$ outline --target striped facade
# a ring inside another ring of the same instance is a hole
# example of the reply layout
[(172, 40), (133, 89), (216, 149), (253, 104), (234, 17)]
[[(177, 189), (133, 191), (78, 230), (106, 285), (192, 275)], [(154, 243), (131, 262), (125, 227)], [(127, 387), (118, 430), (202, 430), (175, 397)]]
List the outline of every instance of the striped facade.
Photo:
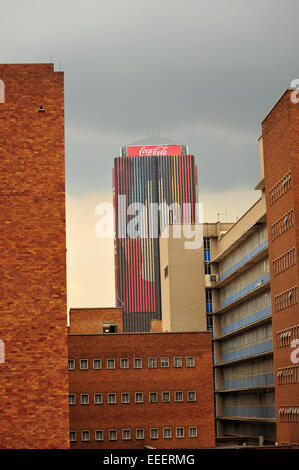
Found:
[(124, 331), (150, 331), (151, 318), (161, 320), (160, 275), (159, 234), (171, 219), (178, 222), (190, 223), (195, 221), (196, 183), (196, 168), (194, 162), (194, 156), (181, 154), (175, 156), (153, 156), (119, 157), (115, 158), (113, 174), (115, 222), (115, 270), (116, 306), (123, 306), (124, 324)]

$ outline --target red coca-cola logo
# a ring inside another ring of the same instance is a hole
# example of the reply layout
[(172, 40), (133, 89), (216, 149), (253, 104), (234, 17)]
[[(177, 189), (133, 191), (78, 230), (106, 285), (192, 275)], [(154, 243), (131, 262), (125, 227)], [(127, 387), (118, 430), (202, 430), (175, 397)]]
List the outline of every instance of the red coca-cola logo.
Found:
[(153, 148), (146, 146), (141, 147), (140, 151), (139, 152), (139, 156), (160, 156), (167, 155), (168, 146), (162, 145), (164, 146), (157, 146)]
[(179, 155), (182, 153), (181, 146), (179, 145), (158, 145), (154, 146), (148, 145), (143, 145), (145, 146), (127, 147), (127, 156), (160, 156), (175, 155)]

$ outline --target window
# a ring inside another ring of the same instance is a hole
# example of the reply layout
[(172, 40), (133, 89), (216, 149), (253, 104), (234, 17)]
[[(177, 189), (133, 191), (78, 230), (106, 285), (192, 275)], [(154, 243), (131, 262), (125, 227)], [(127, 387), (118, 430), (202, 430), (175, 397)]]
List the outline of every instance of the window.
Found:
[(142, 428), (137, 428), (136, 431), (136, 437), (137, 441), (139, 439), (144, 439), (144, 429)]
[(74, 370), (75, 368), (75, 360), (73, 359), (69, 359), (68, 362), (68, 370)]
[(167, 265), (164, 269), (164, 278), (165, 280), (168, 276), (168, 267)]
[(115, 359), (113, 358), (108, 358), (107, 361), (107, 369), (115, 369)]
[(84, 405), (88, 405), (89, 403), (89, 395), (87, 394), (81, 394), (81, 404)]
[(190, 391), (186, 392), (188, 393), (188, 401), (196, 401), (196, 392), (194, 391)]
[(122, 432), (122, 439), (125, 440), (130, 440), (131, 438), (131, 430), (129, 429), (123, 429)]
[(179, 438), (183, 438), (184, 436), (184, 428), (180, 427), (177, 427), (176, 430), (176, 437)]
[(76, 403), (76, 398), (75, 394), (69, 394), (69, 405), (75, 405)]
[(175, 391), (175, 401), (178, 402), (182, 402), (183, 400), (183, 392), (181, 391)]
[(207, 330), (209, 331), (213, 330), (213, 316), (211, 314), (207, 314)]
[(209, 262), (205, 262), (204, 264), (205, 272), (206, 275), (210, 275), (211, 273), (211, 264)]
[(212, 289), (211, 288), (207, 288), (206, 290), (205, 288), (206, 298), (206, 312), (208, 313), (212, 313), (213, 311), (212, 293)]
[(121, 358), (120, 363), (120, 367), (123, 369), (128, 369), (129, 367), (129, 359), (127, 358)]
[(150, 431), (150, 438), (153, 439), (158, 439), (159, 437), (159, 432), (158, 428), (151, 428)]
[(88, 430), (83, 430), (81, 433), (81, 437), (82, 441), (90, 441), (90, 431)]
[(76, 431), (70, 431), (70, 442), (76, 442), (77, 438)]
[(161, 367), (169, 367), (169, 358), (167, 357), (162, 357), (161, 360)]
[(117, 333), (117, 325), (115, 324), (104, 324), (102, 330), (104, 334), (115, 333)]
[(134, 358), (134, 368), (142, 368), (142, 358)]
[(162, 401), (165, 402), (170, 402), (170, 392), (166, 391), (164, 392), (162, 392)]
[(115, 404), (116, 402), (116, 393), (108, 393), (108, 404)]
[(88, 359), (80, 359), (80, 369), (83, 370), (88, 370)]
[(109, 432), (109, 439), (110, 441), (114, 441), (117, 440), (117, 430), (115, 429), (110, 429)]
[(95, 430), (95, 440), (98, 441), (103, 441), (104, 439), (104, 431), (102, 430)]
[(195, 367), (195, 357), (191, 356), (193, 357), (190, 356), (186, 358), (186, 366), (189, 367)]
[(150, 403), (156, 403), (158, 400), (158, 396), (157, 392), (150, 392), (149, 395), (149, 399)]
[(166, 438), (170, 438), (172, 437), (171, 434), (171, 428), (167, 427), (168, 428), (163, 428), (163, 438), (168, 439)]
[(94, 359), (93, 362), (93, 368), (96, 369), (101, 369), (101, 359)]
[(138, 403), (143, 403), (143, 392), (136, 392), (135, 395), (135, 402)]
[(210, 246), (210, 238), (208, 237), (203, 237), (204, 247), (204, 261), (207, 262), (211, 261)]
[(130, 403), (130, 394), (127, 392), (125, 392), (121, 394), (121, 400), (123, 404)]
[(148, 367), (151, 368), (156, 368), (157, 366), (157, 361), (156, 357), (150, 357), (148, 360)]
[(189, 427), (189, 436), (190, 438), (194, 438), (197, 437), (197, 427)]
[(102, 404), (103, 402), (103, 397), (102, 393), (95, 393), (94, 396), (94, 404)]
[(182, 367), (182, 357), (174, 357), (174, 367)]

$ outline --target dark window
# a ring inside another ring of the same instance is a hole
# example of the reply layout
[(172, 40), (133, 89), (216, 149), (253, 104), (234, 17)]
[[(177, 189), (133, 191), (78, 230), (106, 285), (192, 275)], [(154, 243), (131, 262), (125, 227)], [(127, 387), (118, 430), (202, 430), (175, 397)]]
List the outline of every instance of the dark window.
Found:
[(103, 333), (116, 333), (117, 331), (117, 325), (115, 324), (111, 324), (109, 325), (103, 325)]

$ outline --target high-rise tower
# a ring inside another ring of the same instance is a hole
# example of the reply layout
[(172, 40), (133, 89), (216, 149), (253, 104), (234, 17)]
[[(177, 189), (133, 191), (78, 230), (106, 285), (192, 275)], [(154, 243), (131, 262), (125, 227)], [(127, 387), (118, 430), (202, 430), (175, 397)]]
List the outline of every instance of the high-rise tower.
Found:
[(195, 222), (195, 204), (197, 196), (197, 182), (196, 167), (194, 163), (194, 156), (188, 155), (186, 146), (158, 137), (150, 137), (126, 146), (121, 149), (120, 156), (115, 158), (113, 174), (115, 221), (115, 259), (116, 305), (124, 308), (124, 331), (150, 331), (151, 319), (161, 320), (159, 235), (169, 221), (175, 221), (187, 223)]

